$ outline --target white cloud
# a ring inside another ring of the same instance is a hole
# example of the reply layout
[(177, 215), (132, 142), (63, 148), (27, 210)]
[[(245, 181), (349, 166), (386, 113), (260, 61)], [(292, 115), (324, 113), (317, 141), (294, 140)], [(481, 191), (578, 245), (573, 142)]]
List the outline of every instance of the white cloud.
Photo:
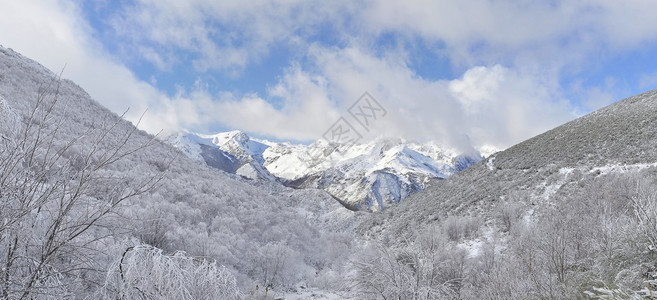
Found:
[(318, 139), (339, 116), (339, 112), (330, 97), (325, 79), (320, 76), (306, 73), (297, 66), (288, 70), (281, 80), (279, 84), (271, 88), (269, 92), (270, 99), (274, 98), (280, 100), (280, 106), (275, 107), (272, 103), (254, 95), (247, 96), (242, 98), (226, 97), (215, 104), (216, 116), (231, 127), (238, 128), (261, 135), (298, 140), (311, 140)]
[(307, 72), (296, 67), (283, 78), (280, 84), (271, 90), (271, 96), (279, 96), (283, 101), (282, 108), (278, 109), (259, 98), (250, 98), (229, 101), (221, 105), (230, 125), (267, 135), (298, 139), (318, 138), (340, 115), (352, 121), (347, 111), (363, 92), (368, 91), (387, 109), (388, 115), (375, 121), (368, 131), (357, 127), (366, 138), (372, 138), (380, 135), (397, 136), (421, 140), (435, 140), (463, 151), (486, 144), (504, 148), (558, 125), (574, 117), (571, 105), (559, 96), (559, 91), (552, 91), (552, 84), (540, 74), (525, 73), (499, 66), (471, 68), (460, 78), (451, 81), (445, 80), (430, 81), (421, 78), (393, 55), (380, 58), (357, 48), (336, 49), (314, 46), (311, 51), (315, 68), (314, 72)]
[(498, 147), (506, 147), (567, 121), (573, 117), (569, 103), (559, 97), (559, 91), (553, 91), (551, 82), (540, 74), (527, 73), (498, 66), (471, 68), (460, 78), (451, 81), (445, 80), (429, 81), (419, 77), (394, 55), (379, 58), (357, 49), (350, 48), (340, 51), (317, 51), (319, 64), (328, 81), (332, 83), (336, 97), (345, 101), (343, 107), (349, 105), (364, 91), (369, 91), (392, 113), (378, 124), (375, 134), (401, 135), (409, 138), (438, 140), (462, 150), (470, 145), (465, 144), (464, 135), (468, 136), (473, 146), (492, 144)]
[(611, 0), (557, 1), (513, 1), (479, 0), (445, 1), (421, 0), (398, 1), (370, 0), (366, 10), (362, 11), (359, 18), (365, 28), (364, 33), (371, 36), (383, 32), (396, 32), (411, 39), (418, 37), (426, 41), (442, 43), (445, 47), (436, 53), (448, 55), (453, 63), (466, 68), (473, 65), (502, 63), (519, 67), (526, 63), (539, 63), (544, 68), (578, 68), (590, 61), (591, 55), (602, 56), (629, 50), (650, 43), (654, 45), (657, 38), (657, 20), (652, 14), (657, 8), (657, 2), (641, 0), (619, 1)]
[[(117, 33), (136, 47), (141, 47), (145, 44), (154, 44), (165, 49), (170, 48), (191, 52), (194, 56), (193, 65), (199, 72), (215, 69), (238, 73), (247, 65), (259, 61), (268, 54), (270, 47), (277, 42), (292, 45), (305, 42), (302, 36), (311, 35), (321, 23), (340, 24), (333, 21), (342, 17), (341, 13), (352, 14), (351, 10), (340, 10), (352, 6), (348, 2), (342, 3), (335, 1), (310, 2), (301, 0), (247, 1), (216, 1), (140, 0), (112, 16), (112, 24)], [(173, 50), (165, 60), (170, 64), (176, 64), (175, 54)]]
[(102, 54), (101, 46), (90, 39), (89, 29), (81, 19), (79, 9), (69, 1), (39, 1), (27, 0), (3, 2), (0, 12), (0, 39), (5, 47), (10, 47), (28, 57), (36, 60), (48, 68), (57, 72), (66, 65), (63, 77), (70, 78), (82, 86), (98, 101), (115, 112), (122, 112), (131, 107), (128, 119), (135, 121), (139, 115), (151, 105), (159, 102), (164, 96), (151, 86), (136, 79), (129, 69)]
[(152, 64), (157, 68), (160, 70), (168, 70), (171, 68), (166, 63), (161, 55), (151, 47), (143, 46), (142, 46), (138, 48), (138, 52), (144, 59)]
[(597, 34), (601, 36), (613, 47), (620, 50), (632, 49), (639, 46), (643, 46), (647, 43), (654, 43), (657, 36), (657, 31), (653, 30), (657, 27), (657, 18), (654, 17), (654, 12), (657, 11), (657, 2), (653, 1), (639, 0), (628, 0), (624, 1), (606, 0), (589, 0), (584, 2), (591, 8), (591, 13), (597, 17), (593, 23), (597, 26)]
[(480, 146), (487, 143), (499, 147), (506, 147), (547, 130), (573, 118), (573, 109), (569, 102), (560, 98), (559, 91), (555, 91), (538, 76), (534, 74), (523, 73), (496, 65), (492, 67), (476, 67), (469, 70), (459, 79), (450, 82), (449, 91), (465, 109), (464, 119), (468, 122), (465, 127), (474, 143)]
[(214, 118), (210, 114), (217, 112), (216, 103), (201, 93), (191, 93), (194, 99), (182, 96), (170, 97), (150, 84), (140, 80), (125, 66), (108, 55), (102, 50), (102, 46), (91, 38), (91, 33), (77, 6), (71, 1), (26, 0), (3, 2), (0, 9), (0, 40), (5, 47), (9, 47), (57, 72), (67, 65), (62, 77), (71, 79), (84, 88), (95, 100), (116, 113), (121, 113), (130, 108), (126, 118), (135, 123), (144, 111), (149, 110), (139, 127), (155, 134), (161, 130), (174, 130), (183, 127), (200, 127), (203, 122), (209, 123)]
[[(13, 28), (0, 31), (4, 43), (54, 69), (68, 62), (65, 75), (82, 85), (93, 97), (112, 110), (119, 112), (130, 106), (134, 116), (149, 108), (145, 128), (154, 131), (178, 127), (201, 128), (211, 123), (222, 122), (228, 126), (275, 137), (303, 140), (318, 138), (341, 115), (347, 116), (347, 108), (365, 91), (370, 91), (391, 113), (373, 127), (372, 134), (398, 135), (419, 139), (435, 139), (459, 148), (468, 147), (463, 135), (468, 135), (473, 144), (491, 143), (499, 146), (508, 146), (570, 118), (567, 106), (552, 101), (552, 94), (533, 77), (498, 66), (473, 68), (455, 81), (427, 81), (417, 76), (405, 63), (405, 57), (394, 52), (380, 57), (360, 48), (350, 47), (342, 49), (315, 45), (309, 48), (309, 57), (314, 66), (311, 71), (300, 66), (291, 66), (281, 79), (279, 84), (271, 88), (267, 100), (256, 95), (238, 96), (229, 94), (211, 95), (201, 89), (184, 91), (173, 97), (168, 97), (149, 84), (139, 80), (124, 66), (108, 57), (92, 40), (76, 6), (65, 3), (26, 1), (21, 5), (5, 6), (0, 16), (2, 28)], [(268, 99), (279, 99), (280, 105), (273, 105)]]
[[(573, 118), (576, 109), (564, 99), (560, 78), (565, 69), (577, 69), (586, 65), (588, 57), (594, 54), (626, 51), (653, 41), (657, 38), (657, 19), (650, 16), (657, 3), (637, 0), (619, 2), (612, 0), (588, 1), (493, 1), (489, 0), (433, 1), (416, 0), (399, 3), (393, 1), (373, 0), (362, 3), (327, 1), (316, 3), (298, 0), (262, 1), (212, 1), (140, 0), (110, 18), (115, 30), (129, 42), (124, 46), (162, 70), (171, 70), (182, 59), (176, 56), (181, 50), (191, 53), (193, 67), (200, 72), (217, 69), (235, 75), (248, 65), (264, 59), (272, 46), (281, 43), (298, 46), (304, 65), (292, 64), (266, 95), (209, 94), (203, 86), (183, 87), (177, 95), (169, 96), (138, 78), (115, 57), (108, 55), (92, 34), (74, 1), (23, 0), (2, 2), (0, 12), (0, 42), (56, 70), (67, 64), (64, 75), (78, 83), (102, 104), (119, 113), (131, 106), (131, 119), (149, 107), (144, 128), (153, 131), (178, 128), (209, 129), (208, 124), (220, 123), (263, 135), (301, 140), (318, 138), (339, 116), (347, 116), (347, 109), (363, 92), (368, 91), (385, 106), (390, 114), (371, 128), (370, 135), (398, 135), (418, 139), (433, 139), (462, 149), (487, 144), (506, 147)], [(380, 34), (392, 32), (408, 42), (418, 38), (427, 42), (442, 44), (435, 52), (448, 55), (459, 73), (454, 80), (425, 80), (408, 66), (409, 56), (404, 46), (384, 53), (376, 52), (374, 41)], [(596, 86), (576, 91), (583, 97), (583, 105), (597, 107), (610, 101), (614, 86)], [(328, 45), (314, 36), (326, 27), (339, 34), (340, 45)], [(641, 85), (649, 85), (656, 80), (647, 74)]]

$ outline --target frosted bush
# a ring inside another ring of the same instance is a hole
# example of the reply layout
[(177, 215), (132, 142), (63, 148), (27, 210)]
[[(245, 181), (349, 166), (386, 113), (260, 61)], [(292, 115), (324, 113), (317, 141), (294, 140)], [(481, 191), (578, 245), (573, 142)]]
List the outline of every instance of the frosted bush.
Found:
[(20, 119), (18, 115), (13, 111), (5, 99), (0, 95), (0, 140), (6, 141), (13, 140), (18, 133), (21, 129)]
[(139, 245), (125, 249), (121, 257), (108, 269), (106, 281), (100, 293), (101, 299), (223, 299), (242, 299), (235, 277), (223, 266), (218, 266), (216, 262), (201, 258), (187, 257), (184, 252), (177, 252), (171, 255), (165, 255), (162, 250), (148, 245)]

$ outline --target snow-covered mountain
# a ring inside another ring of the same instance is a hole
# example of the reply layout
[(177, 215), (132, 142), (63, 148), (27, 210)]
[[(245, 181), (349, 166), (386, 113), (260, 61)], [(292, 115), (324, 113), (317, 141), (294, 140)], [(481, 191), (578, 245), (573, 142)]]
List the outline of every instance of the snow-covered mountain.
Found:
[(380, 138), (368, 143), (350, 146), (336, 145), (320, 140), (308, 145), (293, 144), (285, 142), (273, 142), (252, 138), (240, 131), (231, 131), (210, 135), (185, 132), (170, 136), (167, 140), (193, 159), (219, 169), (255, 180), (276, 180), (288, 186), (296, 188), (313, 188), (326, 190), (344, 205), (351, 209), (377, 211), (391, 204), (397, 203), (411, 194), (425, 188), (428, 181), (434, 178), (446, 178), (481, 160), (480, 153), (464, 155), (442, 147), (433, 142), (423, 143), (410, 142), (397, 138)]
[(264, 166), (263, 152), (270, 146), (270, 142), (254, 140), (241, 131), (233, 131), (210, 135), (197, 134), (181, 132), (164, 139), (179, 149), (189, 157), (198, 162), (205, 163), (212, 167), (220, 169), (229, 173), (233, 173), (249, 179), (261, 179), (275, 181), (276, 179)]
[[(161, 291), (161, 283), (181, 278), (194, 282), (211, 282), (215, 285), (239, 285), (241, 292), (233, 290), (233, 295), (213, 293), (191, 299), (270, 299), (301, 283), (309, 290), (319, 287), (313, 282), (340, 282), (352, 248), (352, 231), (364, 214), (349, 211), (322, 190), (296, 190), (268, 181), (256, 185), (239, 177), (194, 162), (166, 143), (160, 142), (95, 102), (82, 88), (13, 51), (0, 46), (0, 220), (0, 263), (3, 267), (2, 291), (6, 298), (57, 299), (71, 298), (136, 298), (122, 293), (122, 289), (143, 292), (161, 299), (186, 299)], [(239, 152), (224, 156), (210, 141), (184, 150), (214, 159), (215, 164), (239, 170)], [(139, 289), (114, 286), (117, 271), (126, 276), (128, 267), (148, 275), (137, 278)], [(256, 144), (249, 144), (245, 154), (257, 153)], [(205, 287), (194, 284), (188, 290), (207, 291)], [(166, 264), (176, 271), (170, 274), (159, 267)], [(113, 268), (123, 257), (122, 272)], [(237, 138), (225, 143), (225, 147), (236, 146)], [(144, 249), (151, 249), (149, 256), (136, 255)], [(193, 272), (185, 266), (184, 262), (194, 262)], [(139, 196), (127, 197), (134, 189), (139, 189)], [(33, 288), (26, 284), (29, 279), (37, 282)], [(269, 287), (265, 298), (264, 286)]]

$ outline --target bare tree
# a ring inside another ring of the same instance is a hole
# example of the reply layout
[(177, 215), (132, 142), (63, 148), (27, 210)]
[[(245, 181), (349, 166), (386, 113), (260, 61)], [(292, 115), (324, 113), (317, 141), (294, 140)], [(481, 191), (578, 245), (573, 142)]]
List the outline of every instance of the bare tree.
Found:
[[(71, 292), (70, 287), (83, 277), (85, 272), (92, 271), (94, 246), (103, 238), (101, 223), (115, 212), (125, 200), (145, 192), (155, 186), (161, 177), (155, 174), (145, 174), (143, 178), (124, 178), (116, 172), (106, 171), (109, 166), (126, 157), (151, 145), (152, 141), (130, 148), (129, 143), (137, 130), (135, 126), (125, 131), (121, 117), (103, 128), (86, 130), (85, 134), (63, 141), (66, 119), (55, 115), (54, 110), (58, 102), (60, 80), (56, 77), (40, 94), (31, 110), (19, 121), (13, 124), (15, 130), (12, 136), (3, 135), (0, 149), (0, 296), (4, 298), (26, 299), (39, 298), (59, 298)], [(1, 113), (14, 118), (16, 114), (8, 113), (6, 102)]]
[(354, 279), (354, 290), (359, 298), (372, 299), (414, 299), (418, 300), (433, 299), (458, 298), (462, 284), (465, 278), (465, 264), (466, 256), (463, 250), (456, 247), (442, 233), (442, 229), (438, 227), (419, 234), (415, 240), (406, 242), (404, 247), (391, 248), (380, 245), (376, 245), (368, 256), (354, 263), (356, 269), (358, 273)]
[(648, 247), (651, 252), (657, 252), (657, 192), (654, 188), (650, 189), (638, 183), (636, 185), (636, 195), (631, 198), (634, 210), (634, 214), (638, 224), (639, 229), (642, 233), (648, 243)]

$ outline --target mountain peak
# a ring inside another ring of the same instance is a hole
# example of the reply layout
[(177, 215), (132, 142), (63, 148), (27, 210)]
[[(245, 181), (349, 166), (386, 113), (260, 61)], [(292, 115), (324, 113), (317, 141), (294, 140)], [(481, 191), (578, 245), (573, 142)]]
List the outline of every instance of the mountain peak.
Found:
[[(380, 210), (392, 203), (397, 203), (410, 194), (422, 189), (430, 178), (446, 178), (477, 161), (476, 155), (463, 159), (456, 154), (445, 150), (433, 143), (418, 144), (410, 143), (399, 137), (381, 137), (362, 144), (337, 144), (321, 139), (309, 145), (301, 145), (253, 139), (239, 129), (210, 135), (194, 134), (184, 136), (189, 142), (203, 145), (203, 156), (208, 165), (218, 165), (223, 170), (253, 179), (276, 180), (281, 181), (286, 185), (297, 188), (317, 188), (326, 190), (346, 204), (368, 210)], [(225, 163), (217, 163), (221, 158), (220, 154), (233, 158), (238, 162), (237, 166)], [(382, 185), (386, 186), (386, 191), (381, 190)], [(177, 145), (186, 145), (191, 143), (185, 142)], [(183, 151), (189, 154), (193, 151)]]
[(234, 130), (232, 131), (222, 132), (214, 134), (200, 134), (194, 133), (196, 136), (210, 141), (212, 144), (220, 146), (230, 142), (233, 142), (241, 145), (245, 145), (251, 140), (249, 136), (244, 132), (240, 130)]

